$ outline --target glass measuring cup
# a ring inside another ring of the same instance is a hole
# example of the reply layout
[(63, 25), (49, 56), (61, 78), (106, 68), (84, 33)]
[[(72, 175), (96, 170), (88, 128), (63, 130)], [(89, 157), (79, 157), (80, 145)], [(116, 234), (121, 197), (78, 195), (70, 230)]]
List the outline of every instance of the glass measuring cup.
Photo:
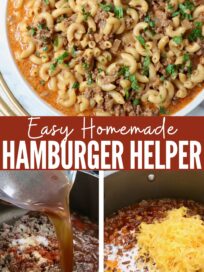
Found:
[[(77, 171), (63, 171), (52, 170), (48, 171), (0, 171), (0, 199), (15, 205), (21, 208), (34, 211), (45, 210), (48, 208), (56, 207), (56, 203), (59, 208), (64, 206), (63, 199), (58, 198), (61, 194), (59, 192), (64, 190), (68, 186), (69, 190), (67, 190), (69, 193), (74, 183), (76, 176)], [(50, 204), (47, 206), (45, 205)]]

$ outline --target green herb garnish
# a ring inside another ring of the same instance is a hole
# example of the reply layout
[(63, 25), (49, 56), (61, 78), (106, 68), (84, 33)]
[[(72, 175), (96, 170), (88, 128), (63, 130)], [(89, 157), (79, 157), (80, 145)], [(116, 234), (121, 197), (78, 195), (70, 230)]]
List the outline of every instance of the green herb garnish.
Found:
[(31, 36), (35, 36), (36, 34), (36, 29), (34, 28), (30, 28), (30, 31), (29, 29)]
[(188, 53), (185, 53), (183, 56), (183, 62), (186, 62), (190, 60), (190, 57)]
[(46, 26), (44, 24), (40, 24), (40, 22), (37, 26), (39, 30), (41, 30)]
[(129, 92), (129, 88), (126, 88), (125, 91), (125, 97), (127, 101), (130, 95)]
[(59, 44), (59, 41), (57, 36), (56, 38), (55, 38), (53, 43), (56, 48)]
[(136, 38), (140, 43), (142, 46), (146, 48), (146, 43), (144, 38), (140, 35), (138, 36), (136, 36)]
[(175, 64), (170, 64), (166, 67), (166, 71), (167, 75), (170, 75), (174, 77), (175, 75), (176, 77), (177, 72), (177, 68)]
[(74, 82), (73, 86), (71, 87), (74, 89), (78, 89), (79, 87), (79, 82)]
[(49, 51), (48, 50), (48, 47), (46, 46), (41, 49), (45, 52)]
[(178, 45), (180, 45), (181, 44), (183, 40), (182, 36), (175, 36), (174, 38), (173, 36), (173, 41)]
[(140, 104), (141, 103), (140, 99), (134, 99), (133, 101), (133, 105), (136, 106)]
[(87, 62), (83, 62), (82, 65), (82, 67), (86, 70), (90, 69), (89, 68), (89, 64)]
[(100, 4), (100, 8), (105, 11), (108, 12), (112, 11), (113, 9), (113, 5), (111, 4)]
[(169, 11), (173, 11), (174, 9), (173, 5), (172, 4), (168, 4), (167, 8), (168, 8)]
[(122, 66), (119, 71), (119, 76), (123, 75), (125, 79), (128, 79), (130, 75), (129, 67), (127, 66)]
[(187, 0), (183, 3), (181, 3), (180, 2), (178, 11), (175, 11), (172, 15), (172, 17), (177, 17), (175, 16), (181, 15), (181, 19), (185, 19), (192, 20), (193, 18), (192, 14), (191, 13), (195, 8), (195, 7), (194, 3), (189, 0)]
[(152, 20), (149, 15), (145, 17), (144, 20), (144, 21), (148, 23), (151, 28), (154, 28), (156, 24), (155, 25), (155, 21)]
[(84, 18), (84, 22), (85, 20), (86, 22), (91, 15), (91, 13), (86, 11), (84, 6), (83, 8), (82, 6), (82, 14)]
[(66, 51), (56, 59), (56, 61), (58, 64), (62, 64), (64, 61), (69, 55), (70, 54)]
[(114, 11), (115, 17), (118, 17), (116, 18), (120, 19), (124, 17), (124, 13), (123, 8), (118, 6), (119, 7), (114, 7)]
[(131, 75), (130, 74), (129, 79), (131, 83), (131, 88), (136, 91), (138, 91), (140, 87), (139, 86), (135, 75)]
[(201, 39), (203, 38), (202, 31), (202, 23), (200, 22), (195, 22), (195, 27), (188, 36), (188, 40), (191, 42), (193, 42), (200, 38)]
[(98, 68), (98, 73), (104, 72), (103, 71), (103, 69), (102, 68)]
[(90, 72), (88, 75), (87, 82), (88, 86), (89, 85), (93, 84), (94, 80), (93, 82), (92, 74)]
[(71, 54), (74, 59), (76, 56), (76, 49), (74, 45), (71, 50)]
[(176, 16), (180, 15), (180, 11), (175, 11), (172, 15), (172, 17), (176, 17)]
[(139, 86), (135, 75), (131, 75), (129, 69), (130, 68), (126, 66), (122, 66), (119, 71), (119, 76), (122, 75), (123, 75), (125, 79), (128, 79), (131, 83), (131, 88), (134, 90), (139, 90)]
[(57, 65), (56, 61), (54, 64), (53, 62), (50, 66), (50, 71), (52, 74), (55, 70), (57, 66)]
[(151, 62), (150, 58), (151, 57), (147, 56), (144, 58), (143, 67), (143, 75), (147, 76), (148, 78), (149, 74), (149, 66)]
[(161, 106), (159, 110), (159, 113), (162, 114), (166, 114), (166, 109), (165, 108)]

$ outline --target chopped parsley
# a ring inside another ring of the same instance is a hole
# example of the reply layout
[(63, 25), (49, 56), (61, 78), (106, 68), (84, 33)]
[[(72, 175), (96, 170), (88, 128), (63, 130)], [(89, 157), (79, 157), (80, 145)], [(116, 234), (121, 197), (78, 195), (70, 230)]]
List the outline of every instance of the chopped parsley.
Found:
[(190, 57), (188, 53), (185, 53), (183, 56), (183, 62), (186, 62), (190, 60)]
[(130, 75), (129, 67), (127, 66), (122, 66), (119, 71), (119, 76), (123, 75), (125, 79), (128, 79)]
[(152, 20), (149, 15), (145, 17), (144, 20), (144, 21), (148, 23), (151, 28), (154, 28), (156, 24), (155, 25), (155, 21)]
[(180, 11), (175, 11), (172, 15), (172, 17), (176, 17), (176, 16), (180, 15)]
[(175, 64), (170, 64), (166, 67), (166, 71), (167, 75), (170, 75), (174, 77), (177, 75), (177, 68)]
[(139, 105), (141, 101), (139, 100), (141, 99), (134, 99), (133, 102), (134, 107), (135, 106)]
[(74, 89), (78, 89), (79, 87), (79, 83), (78, 82), (74, 82), (73, 86), (71, 87)]
[(163, 74), (160, 78), (161, 81), (164, 81), (165, 79), (164, 75)]
[(144, 38), (140, 35), (138, 36), (136, 36), (136, 38), (140, 43), (142, 46), (146, 48), (146, 43)]
[(74, 45), (71, 50), (71, 54), (74, 59), (76, 56), (76, 49)]
[(49, 5), (49, 0), (44, 0), (45, 4), (48, 5)]
[(38, 29), (40, 30), (44, 29), (46, 25), (43, 23), (39, 23), (37, 26)]
[(161, 106), (159, 110), (159, 113), (162, 114), (166, 114), (167, 113), (165, 108)]
[(57, 18), (57, 23), (61, 23), (66, 17), (67, 19), (67, 15), (63, 14), (65, 15), (62, 15), (58, 17)]
[(56, 61), (58, 64), (62, 64), (64, 61), (69, 55), (70, 54), (66, 51), (56, 59)]
[(94, 80), (93, 82), (92, 74), (90, 73), (88, 73), (87, 82), (88, 86), (89, 85), (93, 84)]
[(131, 83), (131, 88), (136, 91), (138, 91), (140, 87), (139, 86), (135, 75), (131, 75), (130, 74), (129, 79)]
[(179, 5), (179, 9), (172, 14), (172, 17), (177, 17), (175, 16), (181, 15), (181, 19), (185, 19), (192, 20), (193, 18), (192, 14), (191, 13), (195, 8), (195, 7), (194, 3), (189, 0), (187, 0), (183, 3), (180, 3)]
[(100, 6), (100, 8), (106, 12), (114, 12), (115, 17), (119, 19), (123, 18), (124, 16), (124, 12), (123, 7), (118, 6), (114, 6), (111, 4), (105, 4), (101, 3)]
[(203, 38), (202, 31), (202, 23), (200, 22), (195, 22), (195, 27), (188, 36), (188, 40), (191, 42), (193, 42), (197, 40), (197, 39), (201, 39)]
[(129, 80), (131, 83), (131, 88), (136, 91), (139, 90), (140, 87), (139, 86), (135, 75), (131, 75), (129, 69), (130, 68), (126, 66), (122, 66), (119, 71), (119, 76), (122, 75), (123, 75), (125, 79)]
[(53, 43), (56, 48), (59, 44), (59, 41), (57, 36), (56, 38), (55, 38)]
[(111, 4), (102, 4), (101, 2), (100, 7), (101, 9), (107, 12), (109, 12), (113, 10), (113, 5)]
[(56, 61), (54, 64), (53, 62), (50, 66), (50, 71), (52, 74), (55, 70), (57, 66), (57, 65)]
[(103, 71), (103, 69), (102, 68), (98, 68), (98, 73), (104, 72)]
[(125, 91), (125, 97), (127, 101), (130, 95), (129, 92), (129, 88), (126, 88)]
[(169, 11), (173, 11), (174, 9), (173, 5), (172, 4), (168, 4), (167, 8), (168, 8)]
[(35, 36), (36, 34), (36, 29), (34, 28), (30, 28), (30, 31), (29, 29), (31, 36)]
[(69, 54), (66, 50), (64, 53), (54, 60), (56, 61), (50, 65), (50, 71), (52, 74), (55, 70), (58, 64), (62, 64), (64, 61), (69, 55)]
[(187, 67), (188, 75), (190, 76), (192, 73), (192, 69), (193, 69), (191, 60), (189, 64)]
[(82, 14), (85, 22), (86, 21), (88, 20), (88, 19), (91, 15), (91, 13), (86, 11), (84, 5), (82, 8)]
[(123, 8), (118, 6), (119, 7), (115, 6), (114, 9), (114, 13), (116, 18), (120, 19), (124, 17), (124, 13)]
[(83, 61), (82, 66), (84, 69), (84, 70), (88, 70), (89, 68), (89, 64), (86, 62), (84, 62)]
[(149, 55), (148, 57), (147, 55), (144, 59), (143, 66), (143, 75), (147, 76), (148, 78), (149, 74), (149, 66), (151, 62), (150, 59)]
[(175, 36), (174, 38), (173, 36), (173, 41), (178, 45), (180, 45), (181, 44), (183, 40), (182, 36)]
[(188, 53), (187, 53), (183, 55), (183, 63), (181, 67), (181, 68), (184, 72), (184, 69), (186, 66), (187, 70), (189, 76), (192, 72), (192, 62)]
[(49, 51), (48, 50), (48, 47), (46, 46), (41, 49), (45, 52)]

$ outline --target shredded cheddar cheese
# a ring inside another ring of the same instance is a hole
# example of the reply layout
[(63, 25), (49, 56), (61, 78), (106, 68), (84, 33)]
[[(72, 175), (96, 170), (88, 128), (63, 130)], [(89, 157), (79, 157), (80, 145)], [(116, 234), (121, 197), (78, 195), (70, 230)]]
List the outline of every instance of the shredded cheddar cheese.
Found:
[(184, 207), (169, 211), (166, 218), (161, 222), (156, 221), (151, 224), (142, 223), (138, 234), (137, 235), (137, 241), (139, 248), (139, 253), (136, 258), (138, 264), (141, 269), (147, 267), (149, 271), (154, 272), (204, 272), (204, 223), (198, 215), (189, 217), (187, 214), (188, 210)]

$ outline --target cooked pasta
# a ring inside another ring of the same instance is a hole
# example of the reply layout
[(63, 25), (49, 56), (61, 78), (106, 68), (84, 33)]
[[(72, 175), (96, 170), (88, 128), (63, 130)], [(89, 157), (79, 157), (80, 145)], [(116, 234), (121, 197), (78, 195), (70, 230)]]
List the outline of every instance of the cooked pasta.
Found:
[(204, 38), (204, 0), (166, 0), (161, 1), (149, 0), (48, 0), (9, 0), (9, 31), (11, 44), (18, 64), (25, 76), (36, 90), (42, 94), (46, 100), (65, 113), (74, 115), (119, 116), (148, 116), (164, 114), (170, 114), (177, 110), (177, 105), (183, 105), (201, 86), (204, 81), (204, 65), (203, 60)]

